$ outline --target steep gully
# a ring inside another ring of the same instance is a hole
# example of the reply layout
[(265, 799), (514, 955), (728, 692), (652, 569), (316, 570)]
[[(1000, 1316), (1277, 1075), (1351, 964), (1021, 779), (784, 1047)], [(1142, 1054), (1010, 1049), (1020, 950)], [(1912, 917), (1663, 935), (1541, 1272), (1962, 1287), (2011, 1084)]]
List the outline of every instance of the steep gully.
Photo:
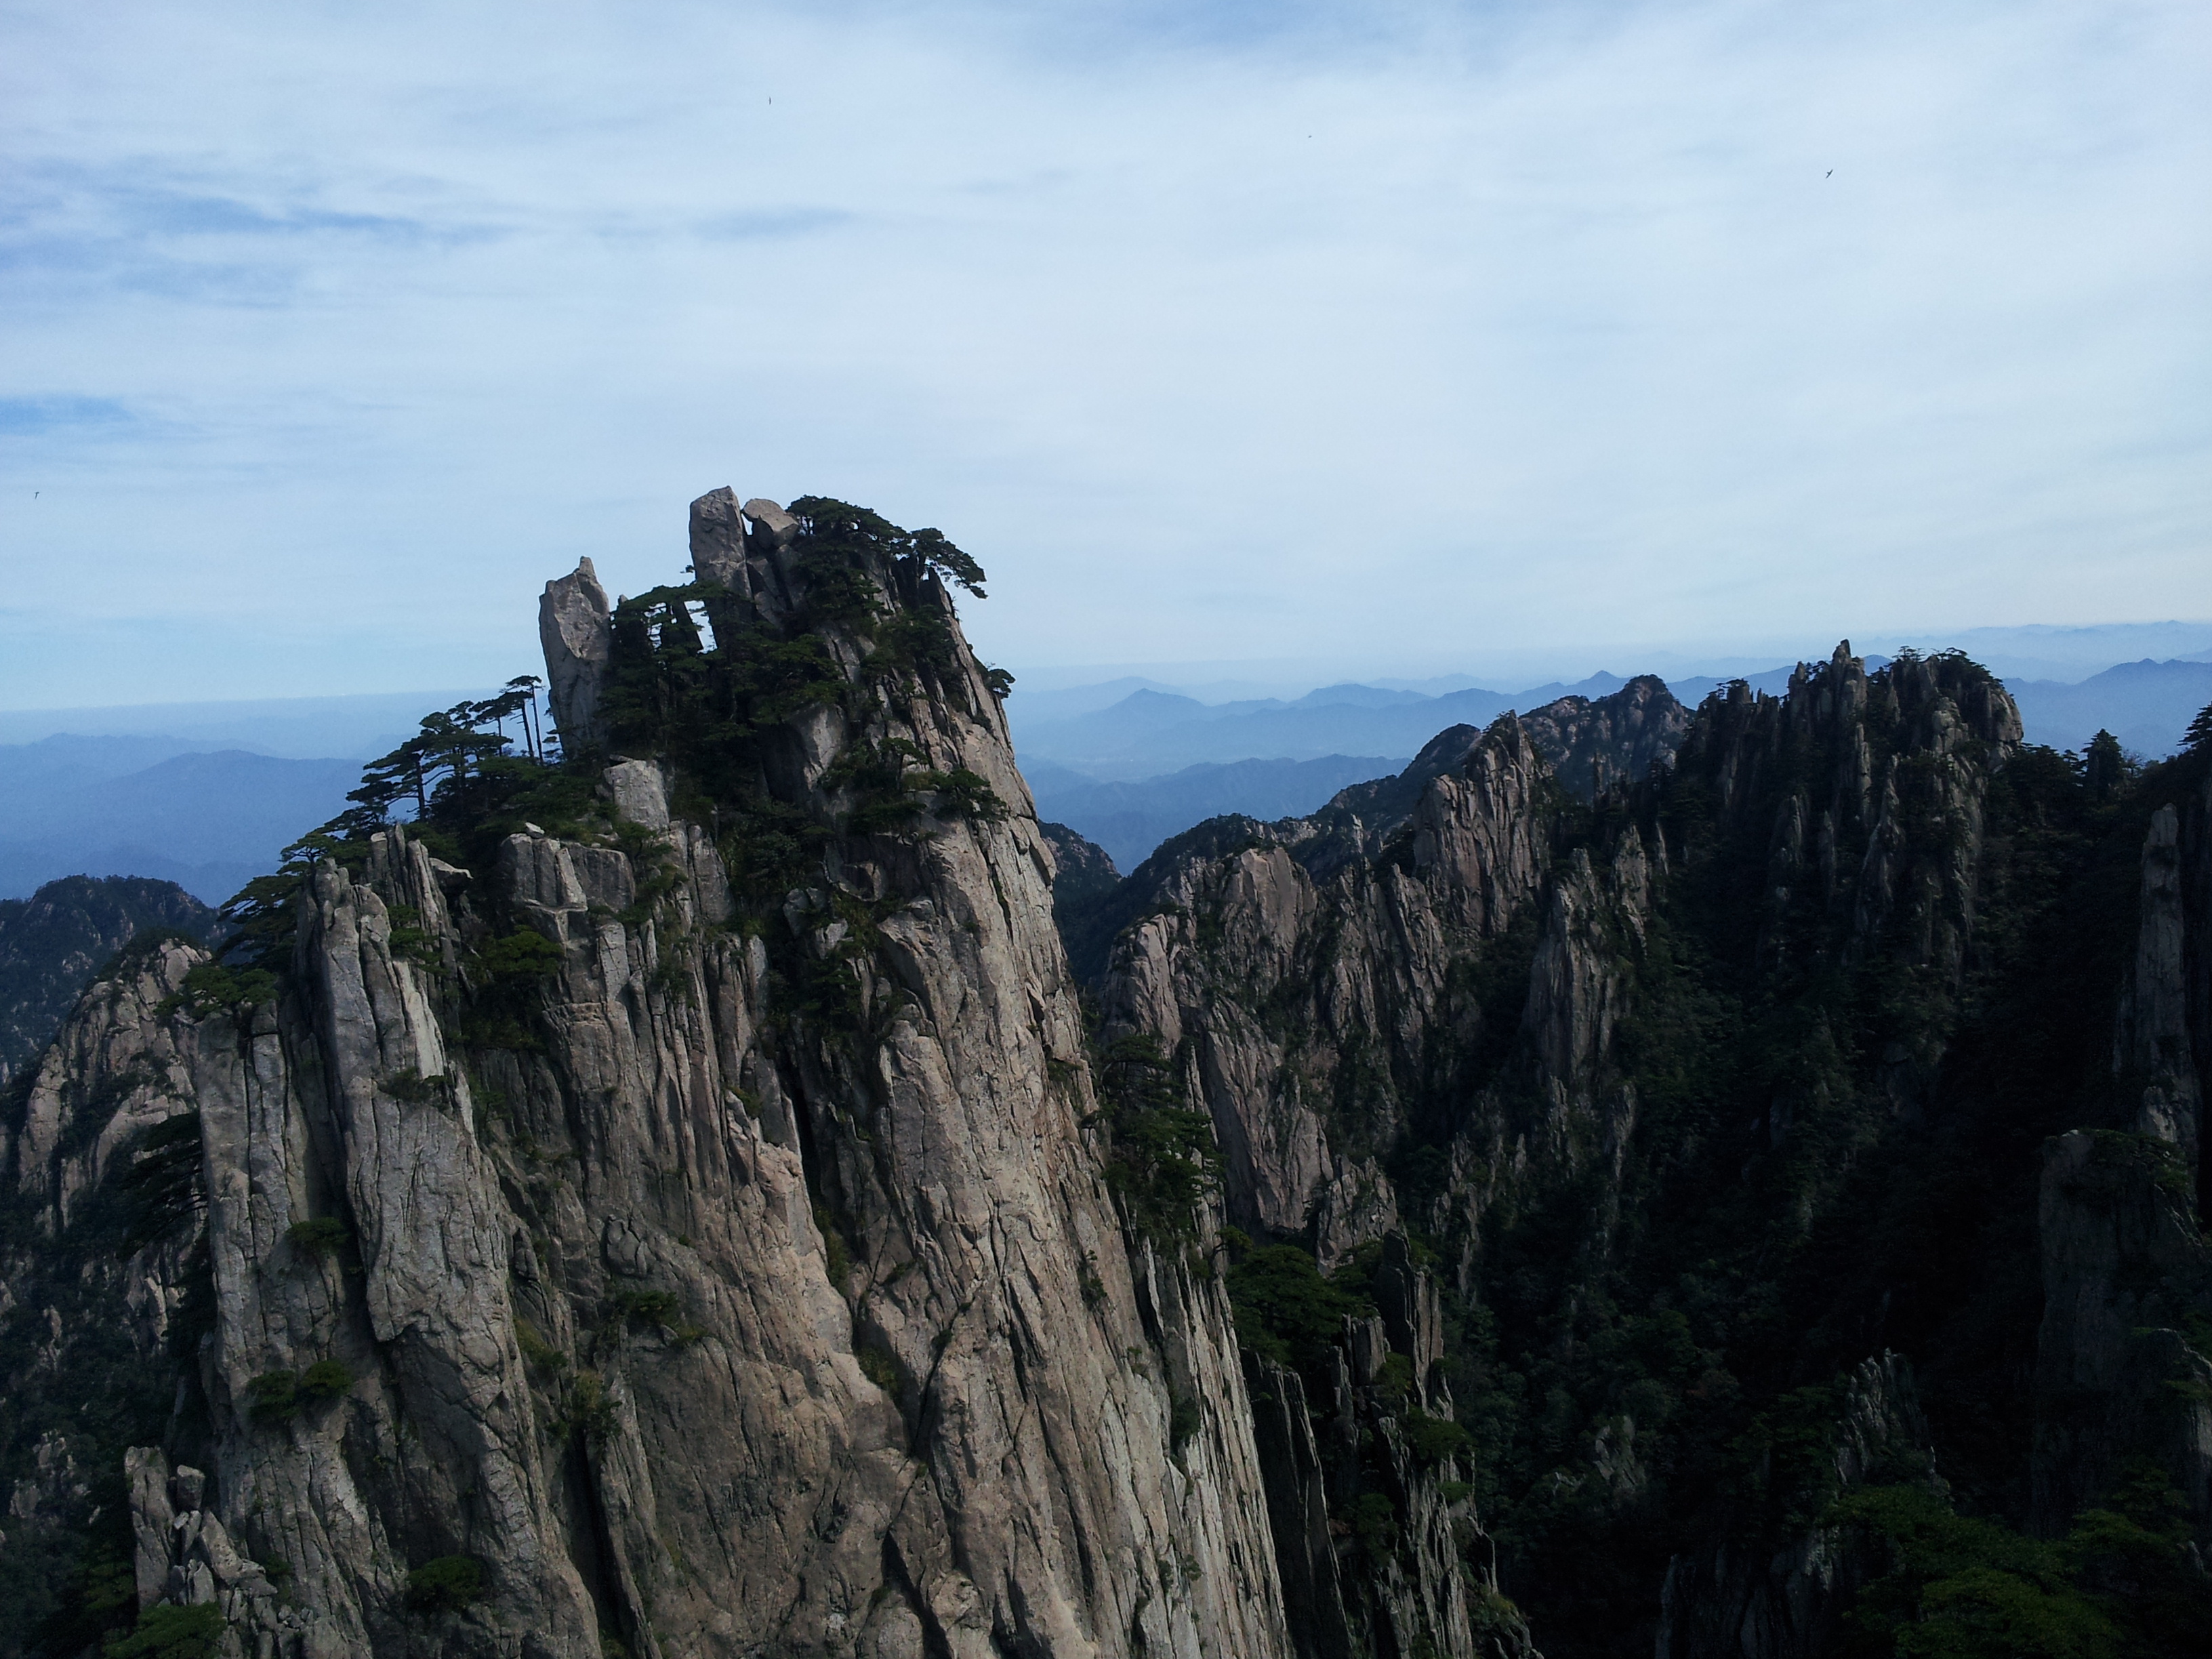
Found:
[[(1218, 820), (1172, 842), (1069, 928), (1097, 993), (1095, 1036), (1048, 908), (1056, 862), (1014, 765), (994, 682), (962, 641), (947, 585), (981, 578), (954, 548), (829, 503), (743, 502), (720, 490), (692, 505), (693, 584), (611, 606), (588, 565), (548, 586), (540, 628), (568, 764), (528, 785), (452, 776), (453, 832), (363, 825), (298, 868), (258, 981), (176, 941), (125, 953), (9, 1095), (1, 1352), (15, 1650), (78, 1651), (120, 1620), (201, 1617), (225, 1653), (1507, 1654), (1547, 1651), (1823, 1652), (1879, 1561), (1813, 1497), (2018, 1462), (2020, 1522), (2050, 1535), (2148, 1458), (2212, 1542), (2205, 1255), (2197, 1206), (2212, 879), (2205, 769), (2178, 764), (2091, 826), (2140, 846), (2106, 987), (2098, 1086), (2045, 1159), (2031, 1235), (2043, 1288), (2019, 1433), (1994, 1452), (1942, 1425), (1957, 1308), (1922, 1319), (1939, 1398), (1897, 1349), (1916, 1291), (1848, 1282), (1807, 1329), (1716, 1337), (1693, 1302), (1791, 1273), (1868, 1215), (1863, 1176), (1971, 1111), (1953, 1066), (2041, 933), (2017, 715), (1971, 664), (1907, 661), (1870, 678), (1844, 648), (1777, 698), (1717, 696), (1692, 718), (1656, 685), (1437, 738), (1409, 770), (1283, 825)], [(1139, 1225), (1147, 1117), (1118, 1095), (1098, 1055), (1142, 1054), (1218, 1144), (1220, 1195), (1173, 1228)], [(1700, 1413), (1769, 1442), (1758, 1491), (1690, 1480)], [(1765, 1401), (1798, 1401), (1811, 1472), (1782, 1479)], [(1666, 1341), (1692, 1358), (1621, 1383), (1586, 1356)]]

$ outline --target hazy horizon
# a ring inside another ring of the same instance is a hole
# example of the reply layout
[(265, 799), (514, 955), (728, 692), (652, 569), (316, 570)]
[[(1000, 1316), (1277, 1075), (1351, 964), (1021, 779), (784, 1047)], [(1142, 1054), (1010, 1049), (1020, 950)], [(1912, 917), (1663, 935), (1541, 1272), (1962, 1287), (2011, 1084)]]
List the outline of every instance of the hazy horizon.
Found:
[[(1770, 673), (1796, 662), (1824, 659), (1832, 647), (1802, 651), (1709, 654), (1659, 650), (1559, 657), (1550, 671), (1481, 672), (1463, 668), (1433, 673), (1364, 672), (1321, 663), (1264, 659), (1020, 666), (1009, 710), (1016, 732), (1080, 708), (1103, 708), (1141, 684), (1211, 704), (1265, 699), (1292, 700), (1332, 686), (1354, 684), (1411, 690), (1431, 696), (1471, 687), (1510, 696), (1580, 684), (1598, 677), (1656, 673), (1672, 684)], [(495, 684), (261, 698), (147, 701), (0, 708), (0, 746), (39, 742), (53, 736), (159, 736), (299, 758), (371, 756), (401, 742), (423, 714), (463, 698), (491, 695)], [(1957, 644), (2007, 680), (2073, 685), (2114, 666), (2142, 660), (2212, 660), (2212, 623), (2168, 622), (2079, 629), (2045, 627), (1871, 635), (1850, 643), (1861, 656), (1887, 657), (1906, 644), (1925, 651)]]

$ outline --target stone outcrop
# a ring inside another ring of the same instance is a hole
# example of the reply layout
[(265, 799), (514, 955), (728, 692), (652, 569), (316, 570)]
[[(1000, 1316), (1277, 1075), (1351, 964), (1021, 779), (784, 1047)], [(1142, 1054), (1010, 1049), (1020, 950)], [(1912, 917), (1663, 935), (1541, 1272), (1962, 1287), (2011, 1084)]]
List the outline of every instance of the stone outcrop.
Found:
[(2062, 1535), (2078, 1511), (2101, 1500), (2131, 1468), (2157, 1467), (2185, 1501), (2199, 1548), (2212, 1547), (2212, 1358), (2203, 1335), (2212, 1326), (2212, 1248), (2203, 1231), (2203, 1061), (2212, 1052), (2212, 778), (2151, 811), (2141, 851), (2135, 934), (2116, 1008), (2110, 1061), (2119, 1097), (2118, 1121), (2063, 1135), (2047, 1148), (2037, 1215), (2045, 1296), (2037, 1347), (2032, 1522), (2046, 1534)]
[[(498, 839), (464, 879), (398, 827), (304, 874), (282, 990), (258, 999), (180, 944), (82, 1003), (9, 1133), (7, 1168), (29, 1229), (10, 1233), (14, 1316), (55, 1327), (50, 1370), (106, 1365), (119, 1338), (145, 1357), (144, 1389), (109, 1443), (58, 1419), (48, 1462), (132, 1468), (144, 1598), (220, 1605), (234, 1651), (289, 1654), (678, 1655), (1289, 1654), (1264, 1488), (1223, 1286), (1192, 1259), (1160, 1256), (1123, 1226), (1104, 1182), (1082, 1023), (1048, 906), (1054, 860), (1032, 817), (1000, 713), (935, 576), (916, 560), (855, 566), (889, 615), (923, 617), (952, 647), (919, 670), (888, 675), (853, 626), (817, 618), (799, 540), (760, 525), (721, 581), (738, 623), (814, 645), (849, 690), (762, 732), (750, 794), (820, 828), (812, 873), (764, 911), (733, 884), (726, 860), (749, 831), (683, 811), (681, 767), (616, 761), (582, 820)], [(171, 1229), (88, 1285), (61, 1272), (98, 1213), (129, 1207), (152, 1127), (196, 1112), (197, 1152)], [(586, 568), (554, 600), (548, 659), (572, 741), (589, 702), (600, 598)], [(843, 759), (906, 756), (921, 789), (896, 835), (843, 829), (863, 799)], [(205, 1472), (189, 1501), (161, 1460)], [(282, 1579), (282, 1618), (257, 1588)]]
[[(1102, 997), (1109, 1026), (1153, 1033), (1183, 1060), (1195, 1097), (1211, 1115), (1226, 1159), (1229, 1215), (1248, 1231), (1281, 1237), (1312, 1233), (1325, 1262), (1400, 1225), (1399, 1213), (1378, 1161), (1417, 1108), (1406, 1079), (1420, 1069), (1428, 1029), (1442, 1016), (1480, 1024), (1480, 1010), (1446, 1007), (1450, 964), (1494, 939), (1537, 898), (1548, 863), (1542, 761), (1516, 723), (1504, 720), (1429, 781), (1375, 860), (1331, 858), (1317, 878), (1301, 855), (1337, 854), (1345, 842), (1375, 831), (1320, 818), (1272, 826), (1227, 819), (1215, 842), (1197, 841), (1152, 883), (1146, 915), (1118, 940)], [(1360, 1132), (1331, 1133), (1346, 1107), (1356, 1109)]]
[(1056, 866), (1054, 882), (1056, 889), (1072, 879), (1097, 892), (1110, 889), (1121, 878), (1106, 851), (1065, 825), (1048, 822), (1040, 823), (1040, 830), (1053, 852)]
[(268, 1645), (297, 1649), (308, 1622), (296, 1609), (285, 1605), (265, 1569), (240, 1551), (216, 1513), (206, 1507), (206, 1478), (202, 1471), (181, 1465), (173, 1472), (159, 1450), (135, 1447), (125, 1458), (134, 1546), (133, 1567), (141, 1610), (165, 1602), (178, 1607), (213, 1606), (242, 1650)]
[(220, 939), (228, 930), (216, 913), (173, 883), (140, 878), (78, 876), (46, 883), (27, 900), (0, 900), (0, 1086), (39, 1056), (84, 988), (112, 957), (143, 933), (179, 933), (206, 940)]
[(2135, 1128), (2174, 1147), (2193, 1177), (2202, 1164), (2204, 1032), (2212, 1024), (2212, 1001), (2208, 1001), (2203, 958), (2212, 957), (2212, 858), (2203, 845), (2204, 820), (2212, 813), (2212, 799), (2188, 802), (2193, 834), (2189, 859), (2183, 846), (2183, 811), (2171, 802), (2154, 812), (2142, 849), (2137, 941), (2119, 1004), (2113, 1042), (2113, 1072), (2141, 1094)]
[(599, 709), (611, 647), (611, 616), (607, 597), (587, 556), (571, 574), (549, 581), (539, 603), (539, 636), (547, 669), (548, 694), (555, 723), (565, 746), (581, 751), (600, 740)]
[(1434, 1282), (1412, 1261), (1402, 1234), (1386, 1239), (1376, 1285), (1379, 1314), (1349, 1321), (1328, 1374), (1314, 1386), (1296, 1370), (1248, 1352), (1244, 1358), (1290, 1627), (1301, 1659), (1346, 1659), (1359, 1654), (1428, 1652), (1478, 1659), (1538, 1659), (1524, 1620), (1498, 1591), (1493, 1548), (1480, 1524), (1464, 1477), (1474, 1471), (1465, 1446), (1444, 1453), (1413, 1437), (1422, 1428), (1451, 1421), (1452, 1401), (1435, 1363), (1442, 1358), (1441, 1316)]
[(757, 544), (771, 549), (780, 549), (788, 544), (799, 532), (799, 522), (775, 502), (763, 498), (753, 498), (744, 504), (744, 511), (750, 524), (750, 532)]
[(1607, 790), (1620, 790), (1645, 780), (1654, 763), (1669, 763), (1689, 729), (1690, 714), (1657, 676), (1643, 675), (1630, 680), (1620, 691), (1595, 700), (1577, 696), (1565, 696), (1520, 717), (1523, 727), (1552, 766), (1559, 783), (1587, 800)]

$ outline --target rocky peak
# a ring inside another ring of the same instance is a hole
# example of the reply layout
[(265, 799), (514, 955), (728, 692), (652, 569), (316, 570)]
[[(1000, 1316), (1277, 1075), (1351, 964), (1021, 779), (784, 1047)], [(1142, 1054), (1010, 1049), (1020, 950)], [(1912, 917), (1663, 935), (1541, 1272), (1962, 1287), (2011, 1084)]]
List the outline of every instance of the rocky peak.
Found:
[(611, 626), (608, 599), (588, 557), (583, 557), (573, 574), (548, 582), (540, 602), (539, 629), (554, 721), (565, 744), (583, 750), (599, 739), (599, 708), (611, 648)]
[[(570, 761), (538, 778), (443, 789), (422, 822), (341, 840), (258, 912), (263, 978), (179, 954), (144, 986), (82, 1002), (8, 1151), (45, 1232), (11, 1231), (6, 1282), (56, 1323), (48, 1369), (87, 1378), (120, 1338), (161, 1359), (103, 1438), (52, 1412), (48, 1466), (143, 1469), (142, 1594), (154, 1607), (211, 1606), (238, 1643), (285, 1656), (447, 1652), (891, 1655), (1291, 1652), (1229, 1307), (1200, 1255), (1155, 1250), (1109, 1190), (1083, 1023), (1048, 907), (1054, 861), (1013, 763), (994, 685), (963, 641), (945, 585), (982, 574), (950, 543), (817, 498), (778, 518), (721, 493), (693, 512), (694, 581), (608, 605), (588, 566), (548, 588), (546, 647)], [(193, 1132), (159, 1237), (102, 1278), (72, 1277), (70, 1254), (159, 1174), (153, 1129), (172, 1116)], [(54, 1527), (82, 1523), (83, 1497), (58, 1474)], [(182, 1463), (206, 1476), (189, 1505), (162, 1471)], [(283, 1562), (284, 1618), (258, 1612)]]
[(1548, 761), (1561, 784), (1586, 800), (1607, 789), (1623, 789), (1644, 781), (1655, 763), (1670, 762), (1688, 729), (1690, 714), (1657, 676), (1644, 675), (1632, 678), (1618, 691), (1596, 699), (1569, 696), (1521, 716), (1522, 726)]
[(229, 931), (216, 913), (173, 883), (139, 878), (79, 876), (48, 882), (26, 900), (0, 900), (0, 1086), (41, 1052), (82, 990), (110, 959), (143, 937), (172, 933), (213, 944)]

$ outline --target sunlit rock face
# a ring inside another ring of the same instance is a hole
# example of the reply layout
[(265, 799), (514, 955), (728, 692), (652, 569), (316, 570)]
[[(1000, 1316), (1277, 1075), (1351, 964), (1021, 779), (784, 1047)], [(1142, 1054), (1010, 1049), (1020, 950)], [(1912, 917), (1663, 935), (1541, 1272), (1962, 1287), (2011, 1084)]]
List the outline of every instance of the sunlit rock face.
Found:
[[(58, 1431), (44, 1453), (56, 1516), (111, 1462), (134, 1510), (140, 1601), (214, 1607), (239, 1652), (631, 1654), (1291, 1654), (1227, 1299), (1200, 1253), (1156, 1253), (1122, 1224), (1103, 1180), (1085, 1030), (1049, 908), (1054, 863), (1012, 757), (1003, 717), (934, 572), (919, 557), (814, 556), (795, 517), (714, 495), (694, 510), (694, 544), (729, 674), (804, 657), (810, 686), (756, 715), (715, 779), (670, 756), (635, 751), (636, 706), (621, 702), (624, 619), (586, 567), (549, 586), (542, 616), (556, 716), (573, 759), (566, 819), (447, 843), (392, 826), (305, 872), (284, 918), (290, 945), (270, 981), (210, 980), (204, 953), (173, 945), (87, 995), (9, 1126), (11, 1297), (53, 1299), (40, 1365), (128, 1395), (101, 1434)], [(114, 1255), (151, 1125), (191, 1133), (167, 1230)], [(771, 823), (805, 842), (799, 878), (772, 894), (732, 878), (726, 860)], [(852, 827), (867, 789), (897, 796), (872, 830)]]

